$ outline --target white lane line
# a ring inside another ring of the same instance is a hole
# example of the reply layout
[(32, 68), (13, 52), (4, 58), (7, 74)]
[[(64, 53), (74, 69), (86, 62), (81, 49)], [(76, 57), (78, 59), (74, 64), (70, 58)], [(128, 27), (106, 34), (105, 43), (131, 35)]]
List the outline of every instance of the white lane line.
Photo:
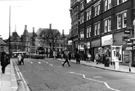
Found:
[(97, 82), (102, 83), (104, 83), (107, 88), (114, 91), (121, 91), (110, 87), (107, 83), (107, 82), (94, 79), (89, 78), (85, 78), (87, 77), (83, 74), (74, 72), (67, 72), (73, 74), (82, 75), (84, 79), (85, 79)]
[(52, 66), (53, 66), (53, 64), (49, 64)]
[(29, 60), (28, 60), (32, 65), (33, 63), (33, 62)]
[(19, 74), (20, 78), (20, 80), (21, 78), (26, 90), (29, 91), (30, 91), (29, 87), (28, 87), (27, 83), (22, 74), (18, 67), (17, 65), (16, 67), (18, 71), (17, 73)]
[(37, 62), (40, 64), (41, 64), (41, 62)]

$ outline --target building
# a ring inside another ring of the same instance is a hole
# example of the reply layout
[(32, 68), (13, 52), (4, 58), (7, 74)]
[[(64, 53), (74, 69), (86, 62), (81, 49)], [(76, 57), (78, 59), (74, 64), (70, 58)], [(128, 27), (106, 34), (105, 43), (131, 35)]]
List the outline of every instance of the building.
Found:
[[(31, 53), (35, 53), (35, 42), (36, 34), (34, 30), (34, 29), (33, 27), (33, 32), (32, 33), (28, 32), (27, 27), (27, 26), (26, 24), (24, 30), (23, 34), (19, 36), (16, 30), (15, 28), (15, 30), (10, 37), (10, 52), (24, 52)], [(8, 47), (9, 45), (9, 39), (5, 40), (5, 41)]]
[(36, 45), (37, 49), (39, 49), (39, 48), (44, 50), (46, 54), (52, 54), (53, 51), (57, 51), (55, 52), (60, 53), (65, 50), (66, 50), (67, 46), (67, 37), (64, 33), (64, 29), (62, 34), (60, 34), (60, 32), (56, 29), (52, 29), (51, 27), (51, 23), (49, 27), (50, 28), (39, 28), (37, 32)]
[[(73, 44), (75, 39), (74, 35), (74, 31), (76, 31), (73, 26), (74, 26), (73, 22), (75, 19), (73, 16), (75, 12), (74, 10), (73, 4), (73, 2), (77, 1), (76, 2), (76, 4), (74, 6), (77, 5), (78, 5), (79, 9), (78, 10), (78, 14), (75, 16), (78, 16), (78, 36), (76, 38), (78, 49), (78, 50), (91, 53), (92, 57), (92, 61), (94, 61), (94, 55), (98, 52), (102, 50), (103, 53), (105, 50), (109, 50), (111, 53), (111, 45), (114, 45), (123, 46), (124, 38), (130, 35), (126, 34), (124, 34), (124, 31), (129, 28), (132, 28), (133, 24), (134, 16), (134, 7), (135, 1), (133, 0), (89, 0), (89, 3), (87, 0), (71, 0), (71, 11), (70, 9), (71, 14), (71, 18), (72, 22), (71, 26), (71, 37)], [(123, 49), (123, 54), (128, 50), (126, 50)], [(133, 62), (131, 63), (135, 63), (133, 59)], [(74, 47), (73, 49), (77, 47), (72, 46)], [(123, 57), (123, 61), (124, 63), (124, 59)]]

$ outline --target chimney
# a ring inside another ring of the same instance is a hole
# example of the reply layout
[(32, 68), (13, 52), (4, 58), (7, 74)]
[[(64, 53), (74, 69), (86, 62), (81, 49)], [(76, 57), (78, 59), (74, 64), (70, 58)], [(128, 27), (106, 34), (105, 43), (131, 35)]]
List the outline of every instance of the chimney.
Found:
[(52, 29), (52, 25), (50, 23), (49, 25), (49, 29)]
[(27, 30), (27, 25), (25, 25), (25, 30)]
[(33, 26), (33, 32), (35, 32), (35, 28)]
[(64, 28), (62, 31), (62, 35), (64, 35)]

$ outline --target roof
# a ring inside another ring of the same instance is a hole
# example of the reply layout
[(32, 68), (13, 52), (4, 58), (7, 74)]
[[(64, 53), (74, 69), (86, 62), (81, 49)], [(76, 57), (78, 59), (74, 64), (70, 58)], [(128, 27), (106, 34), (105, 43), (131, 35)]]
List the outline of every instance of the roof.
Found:
[(1, 38), (0, 41), (0, 45), (6, 45), (6, 44)]

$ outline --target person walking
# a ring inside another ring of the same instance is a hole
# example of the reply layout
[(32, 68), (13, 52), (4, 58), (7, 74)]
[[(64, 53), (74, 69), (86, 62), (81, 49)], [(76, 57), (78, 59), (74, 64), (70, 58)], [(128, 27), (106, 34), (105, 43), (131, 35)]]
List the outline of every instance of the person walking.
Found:
[(65, 51), (64, 56), (65, 61), (64, 62), (64, 63), (62, 64), (63, 68), (66, 62), (70, 68), (69, 60), (69, 56), (67, 55), (69, 55), (68, 51)]
[(68, 53), (68, 58), (71, 63), (71, 52)]
[(3, 75), (5, 73), (5, 69), (8, 64), (8, 62), (6, 61), (8, 61), (6, 56), (7, 56), (5, 52), (4, 53), (4, 49), (2, 49), (3, 51), (1, 53), (1, 64), (2, 68), (1, 68)]

